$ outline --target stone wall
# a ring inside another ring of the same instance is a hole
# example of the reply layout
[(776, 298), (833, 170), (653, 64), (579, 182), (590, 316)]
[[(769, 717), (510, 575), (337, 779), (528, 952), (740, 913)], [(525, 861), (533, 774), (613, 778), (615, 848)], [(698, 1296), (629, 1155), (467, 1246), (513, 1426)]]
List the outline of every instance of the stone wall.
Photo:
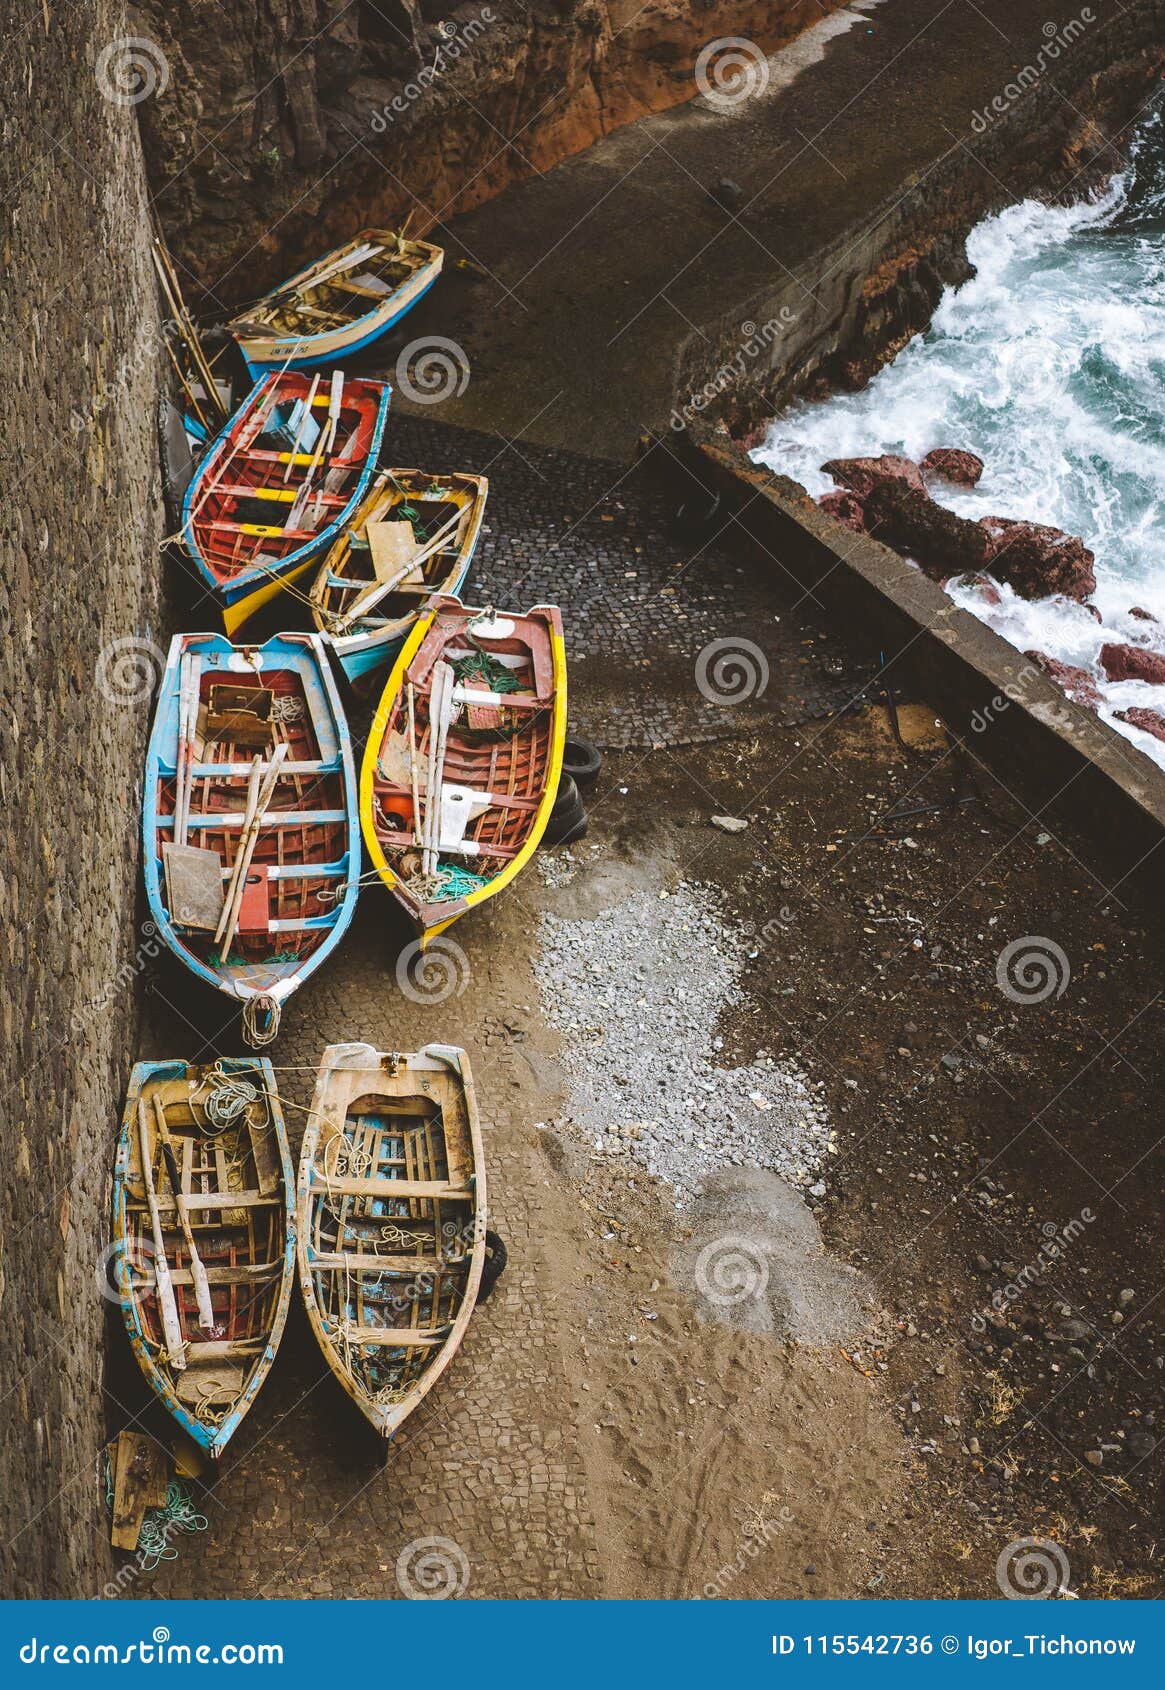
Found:
[(0, 1537), (0, 1596), (94, 1596), (105, 1583), (109, 1549), (97, 1465), (105, 1434), (102, 1397), (107, 1307), (94, 1276), (107, 1235), (109, 1170), (132, 1041), (140, 966), (138, 813), (149, 699), (160, 637), (157, 620), (161, 518), (157, 441), (160, 338), (146, 230), (145, 190), (134, 108), (110, 98), (108, 47), (127, 33), (120, 7), (107, 0), (75, 6), (48, 0), (33, 10), (0, 61), (0, 198), (5, 214), (0, 316), (4, 324), (4, 496), (0, 519), (0, 941), (0, 1033), (5, 1058), (0, 1107), (0, 1320), (5, 1426), (0, 1455), (5, 1524)]
[(483, 0), (382, 0), (370, 6), (334, 0), (135, 0), (139, 27), (164, 71), (154, 96), (141, 106), (151, 177), (172, 246), (216, 303), (229, 304), (286, 274), (291, 258), (338, 243), (362, 226), (385, 226), (411, 211), (415, 235), (579, 151), (622, 124), (694, 97), (696, 59), (706, 43), (737, 35), (770, 53), (843, 0)]

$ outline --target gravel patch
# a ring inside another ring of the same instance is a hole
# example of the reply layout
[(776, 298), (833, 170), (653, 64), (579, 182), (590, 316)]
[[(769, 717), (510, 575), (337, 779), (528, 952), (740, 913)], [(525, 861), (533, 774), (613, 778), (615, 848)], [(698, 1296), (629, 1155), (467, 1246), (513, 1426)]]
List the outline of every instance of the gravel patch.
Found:
[(687, 881), (666, 892), (635, 891), (593, 919), (567, 919), (544, 912), (534, 963), (546, 1018), (563, 1036), (562, 1062), (571, 1086), (571, 1124), (602, 1153), (627, 1156), (677, 1188), (677, 1206), (684, 1206), (710, 1173), (730, 1165), (767, 1169), (818, 1197), (826, 1190), (817, 1172), (834, 1147), (826, 1114), (813, 1084), (796, 1067), (760, 1053), (746, 1066), (729, 1068), (719, 1062), (721, 1017), (745, 1000), (742, 984), (751, 940), (723, 921), (716, 890)]

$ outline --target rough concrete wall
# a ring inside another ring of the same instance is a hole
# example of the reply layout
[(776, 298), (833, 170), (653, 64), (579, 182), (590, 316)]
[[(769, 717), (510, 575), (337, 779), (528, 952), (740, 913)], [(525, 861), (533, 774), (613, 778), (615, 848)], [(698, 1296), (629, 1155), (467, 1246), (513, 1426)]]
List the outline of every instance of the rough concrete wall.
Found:
[(161, 522), (156, 431), (161, 343), (145, 230), (144, 182), (134, 108), (106, 97), (110, 64), (98, 55), (128, 32), (120, 7), (106, 0), (77, 5), (44, 0), (8, 42), (0, 68), (0, 199), (5, 215), (0, 317), (4, 324), (4, 497), (0, 513), (0, 917), (0, 1038), (5, 1056), (0, 1108), (0, 1333), (5, 1399), (0, 1471), (6, 1523), (0, 1537), (0, 1595), (95, 1596), (105, 1583), (106, 1535), (96, 1468), (103, 1441), (102, 1375), (106, 1305), (94, 1275), (107, 1236), (108, 1178), (133, 1029), (137, 978), (138, 805), (150, 683), (153, 679)]
[(495, 195), (511, 182), (543, 170), (635, 118), (696, 96), (696, 61), (703, 46), (724, 37), (745, 37), (759, 53), (773, 51), (844, 0), (494, 0), (380, 0), (376, 6), (316, 0), (135, 0), (140, 27), (166, 65), (165, 86), (141, 108), (151, 177), (171, 244), (216, 301), (227, 305), (284, 274), (290, 257), (346, 239), (358, 227), (390, 223), (412, 210), (414, 234)]

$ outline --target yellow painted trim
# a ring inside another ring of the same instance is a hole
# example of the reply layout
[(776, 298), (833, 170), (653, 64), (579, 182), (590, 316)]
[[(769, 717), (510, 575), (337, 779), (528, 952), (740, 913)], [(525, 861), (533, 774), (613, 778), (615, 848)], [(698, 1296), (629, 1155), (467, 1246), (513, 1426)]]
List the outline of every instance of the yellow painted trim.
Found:
[[(519, 853), (484, 886), (465, 895), (465, 909), (476, 906), (504, 889), (530, 859), (542, 839), (556, 798), (562, 768), (567, 722), (567, 673), (564, 638), (551, 627), (550, 636), (554, 683), (554, 721), (545, 789), (529, 835)], [(403, 648), (385, 686), (368, 737), (361, 773), (360, 800), (361, 825), (368, 853), (389, 890), (394, 889), (398, 878), (388, 863), (377, 839), (372, 814), (373, 781), (380, 747), (395, 701), (404, 683), (405, 673), (436, 617), (431, 612), (422, 618)], [(464, 913), (464, 909), (447, 920), (424, 929), (420, 941), (422, 950), (430, 939), (448, 929)]]
[(385, 857), (376, 834), (372, 812), (373, 786), (379, 752), (395, 701), (403, 686), (406, 672), (435, 619), (436, 612), (430, 611), (420, 617), (405, 643), (391, 671), (379, 701), (368, 735), (361, 770), (359, 802), (361, 825), (367, 852), (390, 891), (395, 887), (398, 878)]
[(247, 596), (223, 607), (224, 628), (228, 635), (233, 635), (262, 605), (271, 601), (289, 582), (293, 582), (313, 567), (314, 558), (299, 566), (291, 572), (267, 582)]

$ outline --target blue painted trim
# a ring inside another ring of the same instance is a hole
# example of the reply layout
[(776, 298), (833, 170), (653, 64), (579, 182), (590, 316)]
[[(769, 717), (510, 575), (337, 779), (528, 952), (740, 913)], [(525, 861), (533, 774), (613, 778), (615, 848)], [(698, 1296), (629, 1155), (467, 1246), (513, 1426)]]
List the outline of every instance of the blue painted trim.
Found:
[[(289, 362), (279, 360), (254, 362), (244, 354), (244, 359), (250, 372), (259, 373), (286, 368), (298, 372), (339, 364), (377, 342), (421, 301), (439, 278), (439, 273), (431, 278), (412, 300), (382, 324), (363, 333), (337, 350), (294, 359)], [(351, 330), (358, 333), (361, 324), (376, 313), (370, 312), (350, 325)], [(302, 337), (303, 344), (310, 348), (312, 342), (323, 338), (322, 335)]]
[(181, 534), (184, 546), (205, 581), (220, 603), (228, 605), (248, 596), (258, 587), (280, 578), (310, 560), (332, 544), (364, 496), (377, 466), (392, 393), (391, 384), (380, 382), (382, 390), (371, 443), (355, 488), (349, 500), (329, 525), (298, 549), (279, 561), (278, 569), (268, 566), (255, 566), (224, 587), (202, 556), (194, 537), (192, 507), (197, 493), (213, 469), (220, 453), (228, 444), (231, 431), (247, 411), (259, 402), (260, 393), (273, 378), (268, 373), (261, 376), (238, 409), (215, 438), (194, 475), (184, 497)]
[[(144, 878), (148, 905), (157, 933), (172, 953), (199, 979), (241, 1003), (232, 969), (213, 969), (188, 949), (172, 923), (163, 896), (163, 867), (158, 843), (157, 784), (162, 771), (171, 776), (176, 766), (181, 656), (187, 651), (200, 652), (204, 669), (224, 665), (236, 648), (221, 634), (177, 634), (173, 638), (160, 685), (147, 753), (142, 812)], [(308, 692), (313, 675), (319, 682), (335, 734), (335, 756), (321, 759), (342, 773), (348, 851), (327, 869), (344, 874), (345, 894), (321, 926), (331, 929), (327, 938), (299, 969), (299, 983), (310, 977), (338, 945), (355, 912), (362, 863), (358, 795), (351, 736), (338, 689), (317, 634), (277, 635), (256, 650), (257, 666), (298, 669)]]

